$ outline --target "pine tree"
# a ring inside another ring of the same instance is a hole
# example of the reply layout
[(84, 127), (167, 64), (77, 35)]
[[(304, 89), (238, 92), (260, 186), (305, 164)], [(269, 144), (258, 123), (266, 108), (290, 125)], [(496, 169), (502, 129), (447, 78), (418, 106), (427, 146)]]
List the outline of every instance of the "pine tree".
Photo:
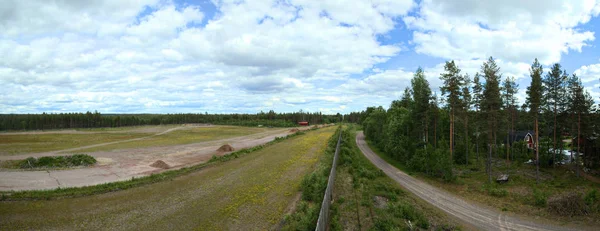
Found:
[(499, 115), (498, 116), (502, 103), (500, 93), (500, 80), (501, 76), (499, 72), (500, 70), (492, 56), (490, 57), (487, 62), (484, 62), (480, 70), (484, 73), (485, 83), (482, 96), (482, 100), (481, 105), (483, 113), (484, 112), (488, 127), (488, 141), (490, 145), (495, 145), (497, 138), (497, 131)]
[(552, 112), (553, 118), (553, 163), (557, 162), (556, 161), (557, 143), (557, 130), (558, 126), (557, 119), (558, 115), (564, 111), (565, 100), (566, 92), (566, 81), (568, 76), (565, 71), (561, 71), (561, 65), (557, 63), (552, 66), (552, 67), (549, 73), (545, 77), (542, 81), (547, 91), (544, 98), (544, 102), (546, 103), (546, 108)]
[(454, 144), (454, 121), (455, 113), (461, 106), (461, 90), (462, 84), (461, 82), (462, 78), (460, 74), (460, 69), (456, 65), (453, 60), (449, 62), (447, 61), (444, 67), (446, 73), (441, 73), (440, 78), (443, 82), (443, 86), (440, 87), (442, 95), (447, 95), (447, 100), (450, 111), (450, 134), (449, 138), (450, 144), (450, 156), (452, 160)]
[(407, 109), (411, 107), (409, 106), (413, 104), (412, 99), (411, 89), (408, 87), (406, 87), (404, 91), (403, 95), (400, 101), (400, 105), (403, 107), (407, 108)]
[[(580, 148), (580, 141), (582, 136), (582, 119), (584, 120), (583, 124), (586, 125), (585, 117), (592, 112), (592, 109), (594, 102), (588, 91), (587, 93), (584, 88), (580, 78), (574, 73), (568, 81), (568, 95), (569, 103), (567, 106), (571, 114), (576, 118), (574, 122), (577, 126), (576, 132), (577, 134), (577, 153), (581, 153)], [(577, 172), (577, 176), (579, 176), (579, 166), (576, 165)], [(571, 153), (571, 160), (574, 160), (572, 152)], [(575, 160), (579, 161), (577, 155)], [(584, 137), (587, 135), (585, 133)]]
[(475, 109), (475, 113), (476, 139), (476, 149), (477, 161), (479, 161), (479, 145), (480, 127), (479, 114), (481, 107), (482, 95), (483, 87), (480, 81), (480, 74), (476, 73), (473, 80), (473, 98), (472, 96), (473, 103), (472, 103)]
[(468, 161), (469, 147), (470, 146), (469, 139), (469, 111), (471, 107), (472, 101), (471, 93), (470, 88), (471, 80), (469, 75), (465, 74), (463, 77), (462, 84), (463, 82), (462, 90), (462, 94), (463, 112), (464, 116), (463, 118), (465, 133), (465, 164), (468, 165)]
[(516, 109), (516, 95), (518, 92), (518, 86), (515, 82), (515, 77), (508, 77), (503, 81), (502, 92), (502, 99), (505, 110), (508, 116), (507, 125), (507, 130), (506, 128), (507, 135), (506, 144), (507, 164), (510, 160), (509, 156), (510, 154), (510, 133), (514, 131), (514, 116)]
[(491, 163), (491, 156), (492, 148), (495, 147), (497, 139), (497, 131), (500, 107), (502, 103), (500, 93), (500, 82), (501, 76), (499, 72), (500, 70), (492, 56), (481, 66), (481, 71), (485, 79), (485, 83), (482, 96), (481, 107), (487, 123), (488, 145), (489, 150), (487, 170), (489, 178), (491, 179), (491, 172), (492, 168)]
[[(414, 103), (412, 109), (413, 120), (416, 124), (415, 129), (417, 134), (419, 134), (417, 137), (418, 139), (424, 141), (426, 145), (428, 142), (428, 132), (429, 114), (428, 112), (430, 107), (429, 102), (431, 98), (431, 90), (428, 82), (425, 77), (423, 69), (419, 67), (415, 73), (413, 78), (411, 81), (413, 96)], [(418, 122), (415, 121), (420, 121), (420, 125)]]
[(527, 89), (527, 93), (526, 104), (528, 107), (530, 113), (534, 119), (534, 126), (535, 134), (534, 149), (536, 156), (536, 182), (539, 183), (539, 127), (538, 121), (544, 90), (542, 83), (542, 77), (543, 69), (541, 65), (536, 58), (530, 69), (530, 75), (532, 79), (530, 85)]

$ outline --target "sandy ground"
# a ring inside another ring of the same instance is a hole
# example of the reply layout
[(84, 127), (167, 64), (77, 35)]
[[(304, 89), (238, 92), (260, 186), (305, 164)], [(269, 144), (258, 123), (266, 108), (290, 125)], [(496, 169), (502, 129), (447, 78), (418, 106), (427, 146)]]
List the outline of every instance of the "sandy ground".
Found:
[(467, 229), (480, 230), (581, 230), (598, 230), (593, 228), (579, 227), (575, 228), (571, 227), (565, 227), (549, 224), (553, 222), (543, 221), (531, 221), (521, 217), (508, 215), (478, 204), (466, 201), (443, 190), (439, 189), (412, 177), (392, 166), (375, 154), (369, 147), (365, 141), (363, 132), (359, 132), (356, 137), (356, 141), (358, 146), (364, 155), (375, 165), (391, 178), (397, 182), (403, 187), (420, 198), (461, 221), (465, 225)]
[[(237, 150), (263, 144), (273, 140), (277, 137), (281, 137), (290, 134), (289, 129), (277, 129), (275, 130), (250, 135), (219, 140), (181, 145), (127, 149), (93, 152), (88, 154), (95, 157), (99, 162), (94, 167), (63, 170), (35, 171), (14, 171), (6, 170), (0, 171), (0, 191), (36, 190), (86, 186), (118, 181), (128, 180), (134, 177), (144, 176), (164, 171), (166, 170), (149, 166), (157, 160), (164, 161), (174, 169), (196, 164), (208, 161), (214, 155), (222, 155), (227, 154), (215, 151), (223, 144), (229, 144)], [(0, 156), (0, 160), (24, 159), (31, 156), (35, 157), (57, 155), (65, 155), (61, 152), (83, 149), (122, 142), (128, 142), (148, 138), (144, 137), (134, 139), (93, 145), (82, 147), (43, 153), (27, 154), (11, 156)], [(181, 126), (162, 131), (152, 136), (163, 134), (190, 126)], [(308, 126), (300, 129), (308, 129)]]
[[(177, 125), (163, 125), (159, 126), (155, 125), (150, 125), (146, 126), (122, 127), (113, 131), (109, 128), (106, 130), (91, 129), (89, 130), (84, 129), (80, 130), (71, 129), (69, 130), (64, 129), (52, 130), (42, 130), (19, 132), (0, 132), (0, 136), (3, 135), (33, 135), (56, 134), (83, 134), (106, 133), (159, 133), (167, 130), (171, 128), (178, 127)], [(208, 124), (187, 124), (179, 127), (190, 126), (213, 126)]]

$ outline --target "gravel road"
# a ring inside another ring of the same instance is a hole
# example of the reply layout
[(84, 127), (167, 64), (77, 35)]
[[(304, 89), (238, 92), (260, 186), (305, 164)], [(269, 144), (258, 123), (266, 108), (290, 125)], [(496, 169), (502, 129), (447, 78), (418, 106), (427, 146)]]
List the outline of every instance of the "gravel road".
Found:
[[(375, 154), (369, 147), (365, 141), (364, 132), (359, 132), (356, 137), (356, 141), (358, 146), (364, 155), (387, 175), (398, 183), (403, 187), (420, 198), (461, 221), (467, 229), (480, 230), (580, 230), (574, 228), (552, 225), (547, 222), (543, 224), (508, 215), (483, 206), (468, 202), (447, 192), (432, 186), (404, 173), (388, 163)], [(595, 230), (591, 228), (588, 230)]]

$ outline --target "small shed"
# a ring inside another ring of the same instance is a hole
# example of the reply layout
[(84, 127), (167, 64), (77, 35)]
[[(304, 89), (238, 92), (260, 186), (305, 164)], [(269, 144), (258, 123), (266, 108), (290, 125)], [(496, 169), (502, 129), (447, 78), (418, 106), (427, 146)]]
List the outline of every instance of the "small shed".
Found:
[(300, 121), (302, 122), (298, 122), (298, 125), (303, 126), (309, 126), (309, 122), (305, 121)]

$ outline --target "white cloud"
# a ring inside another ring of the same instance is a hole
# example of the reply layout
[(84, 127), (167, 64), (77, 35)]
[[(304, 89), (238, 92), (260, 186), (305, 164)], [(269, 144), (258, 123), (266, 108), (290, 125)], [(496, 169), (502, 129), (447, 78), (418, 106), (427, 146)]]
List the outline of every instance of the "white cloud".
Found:
[(579, 51), (595, 39), (594, 32), (576, 29), (577, 26), (588, 22), (592, 16), (598, 15), (599, 2), (591, 0), (563, 1), (559, 0), (545, 1), (522, 1), (518, 0), (498, 1), (463, 0), (459, 1), (425, 0), (420, 5), (420, 9), (417, 16), (406, 16), (404, 20), (409, 28), (415, 29), (413, 41), (417, 52), (442, 58), (467, 60), (475, 58), (481, 59), (491, 56), (511, 62), (522, 62), (539, 58), (541, 63), (548, 64), (560, 61), (561, 55), (570, 51)]
[(600, 63), (597, 64), (587, 65), (582, 66), (574, 72), (576, 74), (581, 78), (583, 83), (587, 83), (596, 81), (600, 81)]
[(398, 19), (416, 5), (410, 0), (394, 1), (390, 0), (356, 1), (350, 4), (333, 1), (214, 1), (218, 11), (213, 18), (206, 19), (204, 9), (188, 4), (177, 5), (170, 1), (120, 1), (112, 0), (87, 2), (75, 1), (9, 1), (0, 5), (0, 53), (4, 54), (0, 62), (0, 83), (7, 88), (0, 97), (1, 113), (25, 113), (30, 112), (99, 110), (103, 112), (170, 112), (175, 111), (250, 112), (273, 109), (283, 111), (302, 109), (317, 111), (319, 107), (340, 110), (350, 110), (344, 105), (352, 100), (333, 88), (346, 80), (349, 75), (360, 74), (374, 65), (385, 61), (401, 51), (398, 45), (383, 45), (376, 39), (398, 26)]

